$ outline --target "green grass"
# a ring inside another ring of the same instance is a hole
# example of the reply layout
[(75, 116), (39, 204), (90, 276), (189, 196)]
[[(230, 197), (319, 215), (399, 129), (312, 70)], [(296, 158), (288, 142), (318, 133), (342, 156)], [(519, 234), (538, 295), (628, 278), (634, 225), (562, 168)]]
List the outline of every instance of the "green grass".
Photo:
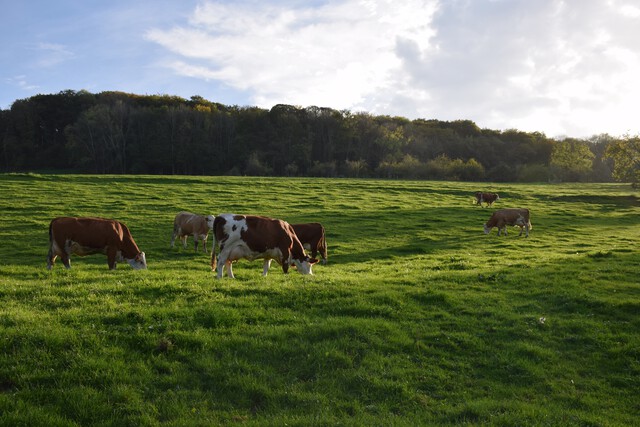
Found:
[[(636, 424), (640, 416), (640, 248), (640, 197), (627, 186), (614, 184), (574, 184), (552, 185), (321, 179), (52, 175), (0, 175), (0, 425), (90, 426), (199, 425), (572, 425), (611, 426)], [(215, 280), (205, 253), (169, 247), (173, 217), (180, 209), (210, 214), (228, 212), (269, 215), (293, 222), (320, 221), (327, 229), (329, 264), (314, 266), (314, 277), (283, 273), (275, 262), (266, 278), (261, 277), (262, 262), (239, 261), (234, 269), (237, 279)], [(58, 262), (52, 271), (46, 271), (49, 220), (61, 214), (113, 217), (127, 223), (139, 247), (146, 252), (149, 270), (136, 272), (124, 263), (109, 272), (105, 256), (73, 257), (68, 271)], [(529, 207), (533, 226), (529, 239), (518, 237), (516, 227), (506, 237), (482, 234), (482, 226), (493, 210), (505, 207)], [(502, 199), (489, 209), (472, 205), (474, 191), (498, 191)]]

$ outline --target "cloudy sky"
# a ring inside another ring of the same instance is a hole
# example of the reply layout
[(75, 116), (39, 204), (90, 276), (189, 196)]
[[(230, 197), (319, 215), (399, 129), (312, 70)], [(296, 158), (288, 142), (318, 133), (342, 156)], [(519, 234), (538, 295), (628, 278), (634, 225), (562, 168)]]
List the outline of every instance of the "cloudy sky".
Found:
[(280, 103), (302, 106), (319, 106), (414, 118), (447, 120), (470, 119), (482, 128), (545, 132), (548, 137), (640, 134), (640, 2), (636, 0), (190, 0), (0, 0), (0, 108), (7, 109), (17, 99), (70, 89), (97, 92), (112, 90), (141, 94), (167, 94), (189, 98), (195, 94), (222, 104), (268, 108)]

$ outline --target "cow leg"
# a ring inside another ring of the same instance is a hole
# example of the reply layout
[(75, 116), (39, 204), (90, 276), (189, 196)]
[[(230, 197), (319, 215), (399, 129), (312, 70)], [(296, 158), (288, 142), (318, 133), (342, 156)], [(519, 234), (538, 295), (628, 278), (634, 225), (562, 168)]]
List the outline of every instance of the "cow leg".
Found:
[(116, 267), (117, 249), (114, 247), (109, 247), (107, 250), (107, 257), (108, 265), (110, 270), (114, 270)]
[(203, 249), (205, 253), (208, 253), (206, 245), (207, 244), (207, 240), (206, 236), (202, 239), (203, 245)]
[(235, 277), (232, 270), (232, 263), (231, 261), (227, 261), (225, 264), (227, 271), (227, 273), (229, 277), (234, 279)]
[(265, 259), (263, 265), (263, 276), (267, 276), (268, 271), (270, 267), (271, 261), (271, 259)]
[(54, 254), (52, 248), (50, 248), (49, 251), (47, 258), (47, 269), (50, 271), (55, 263), (55, 262), (57, 255)]
[(186, 236), (181, 236), (180, 238), (182, 242), (184, 250), (185, 249), (187, 248), (187, 236), (185, 235)]
[(66, 269), (70, 269), (70, 256), (67, 254), (62, 254), (61, 256), (61, 260)]
[(196, 234), (194, 234), (194, 248), (195, 252), (197, 252), (198, 246), (198, 235)]
[(218, 260), (217, 271), (217, 278), (219, 279), (223, 278), (224, 274), (224, 270), (226, 266), (227, 272), (230, 278), (234, 278), (230, 265), (230, 261), (228, 259), (228, 254), (224, 254), (221, 250)]
[(170, 247), (173, 248), (174, 246), (175, 240), (177, 235), (175, 231), (173, 232), (175, 233), (173, 233), (171, 238)]

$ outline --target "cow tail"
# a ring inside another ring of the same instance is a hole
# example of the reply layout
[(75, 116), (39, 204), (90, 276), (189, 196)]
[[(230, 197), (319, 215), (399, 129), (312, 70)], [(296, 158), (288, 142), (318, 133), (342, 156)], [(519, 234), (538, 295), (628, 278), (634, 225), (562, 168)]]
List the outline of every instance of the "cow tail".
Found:
[(214, 230), (212, 242), (211, 261), (211, 271), (215, 271), (217, 265), (216, 252), (216, 243), (215, 230)]
[(215, 271), (217, 263), (216, 254), (216, 220), (214, 220), (214, 226), (212, 232), (212, 240), (211, 261), (211, 271)]

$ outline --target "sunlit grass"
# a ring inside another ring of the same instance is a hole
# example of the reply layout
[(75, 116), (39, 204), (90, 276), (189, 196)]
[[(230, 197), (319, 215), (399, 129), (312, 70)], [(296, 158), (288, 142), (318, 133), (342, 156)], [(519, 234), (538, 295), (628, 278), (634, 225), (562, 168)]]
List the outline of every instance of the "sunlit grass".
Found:
[[(640, 289), (637, 284), (640, 233), (639, 198), (626, 186), (609, 184), (551, 185), (491, 185), (502, 197), (491, 210), (472, 205), (473, 193), (483, 187), (470, 183), (268, 178), (0, 175), (0, 300), (0, 425), (224, 425), (418, 425), (431, 424), (566, 425), (632, 425), (638, 417), (637, 395), (640, 388)], [(260, 262), (239, 261), (234, 268), (237, 280), (214, 280), (206, 253), (169, 246), (173, 216), (180, 210), (208, 213), (238, 212), (276, 216), (293, 222), (320, 221), (328, 231), (329, 265), (314, 267), (314, 277), (283, 273), (275, 263), (265, 279)], [(148, 271), (133, 271), (126, 263), (109, 272), (105, 256), (73, 257), (69, 271), (59, 263), (50, 271), (45, 270), (49, 220), (58, 215), (86, 215), (116, 218), (127, 224), (141, 249), (147, 253)], [(530, 237), (483, 235), (482, 226), (493, 210), (503, 207), (529, 207), (533, 225)]]

